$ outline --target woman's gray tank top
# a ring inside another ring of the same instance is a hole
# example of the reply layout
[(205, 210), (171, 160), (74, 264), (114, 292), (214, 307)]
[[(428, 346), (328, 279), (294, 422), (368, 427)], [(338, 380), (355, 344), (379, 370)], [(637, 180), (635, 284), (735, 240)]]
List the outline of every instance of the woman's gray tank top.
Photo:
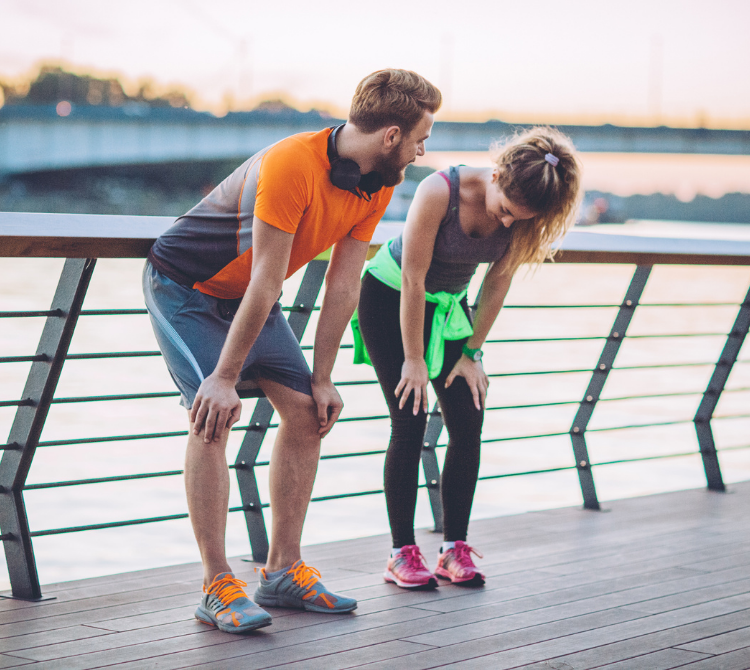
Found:
[[(432, 260), (425, 279), (425, 289), (429, 294), (443, 291), (456, 294), (467, 288), (475, 271), (480, 263), (488, 263), (500, 260), (508, 248), (511, 238), (511, 229), (501, 226), (491, 236), (484, 238), (475, 238), (466, 234), (461, 227), (459, 220), (459, 171), (457, 167), (450, 166), (447, 177), (450, 185), (450, 198), (447, 212), (440, 225), (435, 242)], [(403, 240), (401, 235), (390, 242), (390, 252), (400, 268), (403, 250)], [(445, 177), (446, 172), (440, 172)]]

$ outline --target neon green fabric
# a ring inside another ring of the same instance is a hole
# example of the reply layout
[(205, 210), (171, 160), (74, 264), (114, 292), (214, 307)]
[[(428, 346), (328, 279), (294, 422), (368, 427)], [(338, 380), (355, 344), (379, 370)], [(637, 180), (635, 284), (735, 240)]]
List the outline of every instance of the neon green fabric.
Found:
[[(446, 292), (426, 293), (425, 297), (428, 302), (436, 303), (436, 307), (433, 318), (430, 339), (425, 356), (429, 378), (433, 379), (438, 376), (442, 368), (444, 359), (444, 341), (449, 340), (457, 340), (469, 337), (473, 334), (472, 325), (459, 302), (468, 294), (465, 288), (460, 294), (453, 294)], [(390, 241), (381, 247), (373, 258), (365, 267), (363, 275), (368, 272), (391, 288), (401, 291), (401, 269), (390, 254)], [(354, 363), (372, 364), (367, 353), (359, 328), (358, 313), (354, 312), (351, 323), (354, 336)]]

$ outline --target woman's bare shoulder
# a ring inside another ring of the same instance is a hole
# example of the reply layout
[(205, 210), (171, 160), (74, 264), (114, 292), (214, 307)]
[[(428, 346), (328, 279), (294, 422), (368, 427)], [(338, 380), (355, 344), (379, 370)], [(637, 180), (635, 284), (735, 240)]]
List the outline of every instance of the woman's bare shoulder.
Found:
[(417, 190), (419, 192), (428, 193), (433, 197), (442, 195), (447, 199), (450, 197), (450, 182), (442, 172), (433, 172), (419, 183)]

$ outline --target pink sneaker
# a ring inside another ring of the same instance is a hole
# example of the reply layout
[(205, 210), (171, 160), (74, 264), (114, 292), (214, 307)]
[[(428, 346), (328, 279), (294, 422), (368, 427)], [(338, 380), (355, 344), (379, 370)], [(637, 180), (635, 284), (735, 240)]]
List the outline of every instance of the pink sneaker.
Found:
[(415, 589), (431, 589), (437, 587), (437, 580), (427, 567), (425, 559), (417, 545), (408, 545), (403, 547), (399, 553), (389, 558), (384, 576), (385, 581), (396, 584), (402, 588)]
[(449, 580), (453, 583), (460, 583), (466, 585), (479, 586), (485, 584), (485, 577), (474, 564), (471, 557), (471, 552), (482, 559), (483, 555), (463, 541), (457, 541), (454, 548), (438, 554), (438, 564), (434, 574), (443, 579)]

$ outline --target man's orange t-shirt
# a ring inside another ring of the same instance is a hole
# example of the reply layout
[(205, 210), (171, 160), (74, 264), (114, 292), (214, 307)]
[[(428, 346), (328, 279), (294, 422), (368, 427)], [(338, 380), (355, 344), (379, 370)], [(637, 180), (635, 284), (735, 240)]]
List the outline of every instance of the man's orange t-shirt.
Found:
[(152, 264), (173, 280), (219, 298), (238, 298), (244, 296), (252, 271), (252, 225), (254, 216), (294, 236), (286, 277), (292, 274), (347, 235), (368, 243), (391, 198), (393, 188), (384, 188), (373, 195), (370, 201), (333, 186), (329, 178), (330, 164), (327, 154), (327, 144), (331, 129), (321, 131), (291, 136), (259, 152), (245, 162), (199, 203), (156, 240), (149, 255)]

